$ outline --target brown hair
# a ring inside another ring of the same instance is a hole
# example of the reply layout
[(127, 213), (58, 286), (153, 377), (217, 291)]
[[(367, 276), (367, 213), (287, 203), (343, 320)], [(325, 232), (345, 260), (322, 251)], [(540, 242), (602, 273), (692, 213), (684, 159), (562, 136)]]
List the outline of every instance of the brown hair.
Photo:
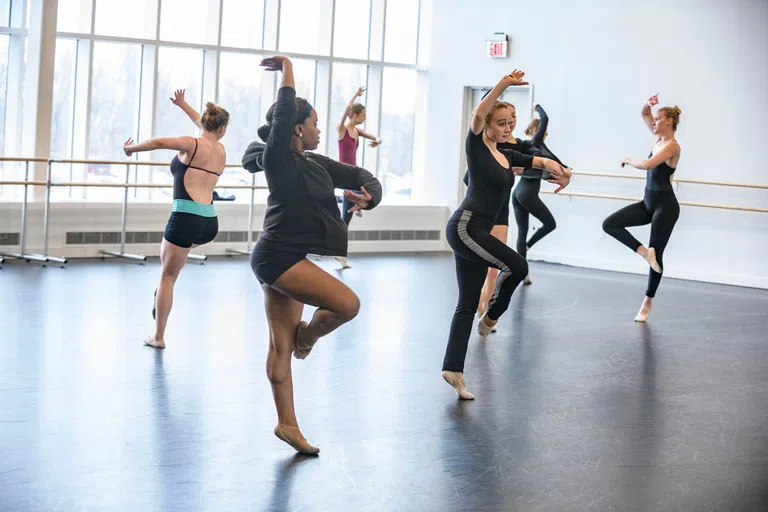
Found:
[(354, 103), (350, 109), (350, 114), (353, 115), (358, 115), (362, 113), (366, 108), (365, 106), (359, 103)]
[(485, 120), (485, 124), (488, 124), (492, 118), (494, 113), (498, 110), (505, 108), (506, 109), (515, 109), (514, 105), (504, 101), (497, 101), (488, 113)]
[(524, 132), (525, 134), (526, 135), (530, 137), (534, 135), (538, 129), (540, 124), (540, 120), (538, 119), (532, 119), (529, 123)]
[(666, 117), (672, 119), (672, 125), (673, 131), (677, 131), (676, 130), (680, 120), (681, 110), (676, 104), (674, 107), (663, 107), (658, 109), (658, 111), (663, 113)]
[(200, 122), (204, 130), (210, 132), (215, 132), (229, 124), (230, 116), (226, 110), (212, 102), (208, 102), (205, 106), (205, 110), (201, 116)]

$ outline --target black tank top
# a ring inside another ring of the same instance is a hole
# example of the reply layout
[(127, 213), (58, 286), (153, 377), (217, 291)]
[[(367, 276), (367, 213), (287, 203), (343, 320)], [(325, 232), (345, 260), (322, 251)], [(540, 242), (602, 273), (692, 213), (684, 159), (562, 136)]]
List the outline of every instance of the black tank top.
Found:
[(182, 199), (192, 201), (194, 201), (186, 190), (184, 183), (184, 178), (186, 173), (189, 168), (200, 170), (217, 176), (221, 176), (221, 174), (198, 167), (191, 165), (195, 157), (198, 146), (197, 138), (195, 141), (195, 148), (190, 159), (190, 164), (185, 164), (181, 162), (177, 154), (173, 159), (170, 165), (171, 173), (174, 178), (173, 193), (173, 199)]
[[(661, 191), (670, 192), (674, 190), (671, 181), (671, 177), (676, 169), (669, 166), (666, 162), (662, 162), (661, 164), (647, 171), (646, 184), (646, 190), (655, 191)], [(653, 156), (652, 150), (647, 157), (650, 158)]]

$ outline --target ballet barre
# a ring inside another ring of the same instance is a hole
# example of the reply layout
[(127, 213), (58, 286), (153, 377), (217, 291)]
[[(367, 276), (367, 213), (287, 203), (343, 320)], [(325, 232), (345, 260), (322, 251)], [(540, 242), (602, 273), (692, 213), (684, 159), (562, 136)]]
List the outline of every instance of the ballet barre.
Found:
[[(48, 255), (51, 193), (52, 187), (124, 188), (121, 217), (120, 251), (99, 250), (102, 257), (109, 256), (145, 262), (147, 257), (141, 254), (132, 254), (125, 251), (128, 199), (128, 189), (155, 189), (172, 188), (173, 184), (130, 183), (131, 166), (167, 166), (167, 162), (95, 160), (0, 157), (0, 162), (20, 162), (25, 164), (25, 180), (0, 180), (0, 185), (24, 186), (22, 205), (20, 244), (20, 253), (0, 254), (0, 264), (4, 261), (3, 257), (9, 257), (28, 261), (51, 262), (66, 264), (68, 259)], [(52, 166), (54, 164), (81, 164), (126, 165), (125, 183), (95, 183), (71, 181), (65, 182), (52, 182)], [(28, 194), (28, 189), (32, 186), (46, 186), (44, 217), (44, 247), (43, 254), (26, 253)], [(259, 189), (267, 189), (268, 187), (255, 184), (255, 174), (252, 174), (251, 185), (228, 185), (220, 188), (251, 190), (251, 199), (249, 207), (248, 224), (247, 251), (230, 248), (226, 249), (229, 254), (249, 255), (253, 240), (253, 224), (255, 191)], [(29, 162), (47, 163), (46, 181), (29, 180)], [(206, 260), (207, 256), (199, 254), (189, 254), (187, 258), (197, 260)], [(226, 168), (242, 168), (236, 164), (226, 164)]]
[[(762, 213), (768, 213), (768, 209), (763, 208), (749, 207), (730, 205), (684, 201), (679, 201), (679, 205), (698, 207), (749, 212)], [(636, 202), (643, 200), (639, 197), (634, 197), (593, 193), (571, 192), (560, 192), (556, 194), (554, 191), (546, 190), (542, 190), (541, 193), (551, 194), (560, 196), (593, 198), (621, 200)]]

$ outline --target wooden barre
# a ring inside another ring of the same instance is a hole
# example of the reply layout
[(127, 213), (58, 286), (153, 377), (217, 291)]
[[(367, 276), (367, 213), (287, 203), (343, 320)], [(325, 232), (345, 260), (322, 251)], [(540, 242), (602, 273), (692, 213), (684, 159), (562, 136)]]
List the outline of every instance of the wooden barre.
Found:
[(720, 182), (699, 180), (681, 179), (673, 179), (673, 183), (686, 183), (690, 184), (713, 185), (721, 186), (736, 187), (758, 189), (768, 189), (768, 185), (751, 184), (747, 184), (730, 182)]
[(611, 178), (634, 179), (640, 179), (645, 180), (647, 176), (636, 175), (608, 173), (585, 172), (581, 171), (573, 171), (572, 174), (577, 175), (595, 177), (607, 177)]
[[(115, 183), (98, 183), (76, 182), (55, 182), (50, 185), (57, 187), (81, 187), (88, 188), (92, 187), (103, 188), (140, 188), (151, 189), (172, 188), (174, 184), (167, 184)], [(269, 187), (258, 185), (255, 186), (251, 185), (217, 185), (214, 189), (261, 189), (265, 190)], [(45, 186), (45, 181), (41, 183)]]
[(43, 158), (30, 158), (8, 157), (0, 157), (0, 162), (26, 162), (43, 163), (47, 163), (49, 159)]
[[(679, 205), (719, 209), (753, 212), (760, 213), (768, 213), (768, 209), (751, 207), (744, 207), (740, 206), (684, 201), (680, 201)], [(563, 195), (571, 197), (581, 197), (623, 200), (636, 202), (642, 200), (642, 198), (602, 194), (571, 192), (560, 192), (556, 194), (552, 191), (540, 191), (543, 193), (561, 196)]]
[[(160, 162), (150, 161), (124, 161), (102, 160), (90, 160), (68, 159), (51, 159), (50, 163), (75, 164), (90, 164), (109, 165), (132, 166), (147, 166), (168, 167), (171, 163), (167, 161)], [(242, 168), (242, 165), (238, 164), (225, 164), (225, 168)], [(46, 162), (49, 160), (42, 160)]]
[[(89, 188), (91, 187), (102, 188), (172, 188), (174, 184), (152, 184), (98, 183), (76, 182), (52, 182), (51, 187), (80, 187)], [(4, 185), (15, 186), (47, 186), (47, 182), (43, 181), (0, 181), (0, 186)], [(268, 186), (256, 185), (217, 185), (214, 189), (242, 189), (267, 190)]]

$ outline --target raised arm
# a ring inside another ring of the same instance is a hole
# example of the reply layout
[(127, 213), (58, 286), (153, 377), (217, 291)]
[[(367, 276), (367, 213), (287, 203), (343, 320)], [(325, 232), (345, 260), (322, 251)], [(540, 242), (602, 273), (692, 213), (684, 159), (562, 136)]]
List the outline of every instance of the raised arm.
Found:
[(473, 134), (478, 135), (483, 129), (487, 115), (491, 110), (493, 106), (504, 91), (511, 86), (527, 85), (529, 82), (523, 81), (524, 71), (514, 70), (511, 74), (505, 75), (485, 97), (475, 109), (471, 122), (471, 130)]
[(170, 98), (173, 104), (181, 108), (184, 113), (190, 118), (197, 128), (202, 129), (201, 120), (201, 115), (192, 107), (185, 101), (185, 89), (183, 89), (174, 91), (174, 97)]
[(349, 101), (345, 108), (340, 121), (337, 126), (337, 130), (340, 140), (343, 136), (343, 130), (346, 130), (345, 123), (349, 116), (350, 110), (354, 104), (356, 99), (362, 96), (366, 89), (366, 88), (361, 85), (353, 96)]
[(538, 128), (531, 141), (535, 147), (540, 147), (543, 141), (544, 141), (544, 137), (547, 131), (548, 125), (549, 120), (547, 115), (543, 108), (538, 104), (535, 106), (535, 110), (539, 115), (540, 120)]
[(282, 71), (281, 82), (276, 101), (272, 108), (272, 117), (268, 120), (269, 131), (265, 141), (266, 145), (263, 157), (264, 170), (269, 174), (271, 170), (282, 171), (281, 166), (290, 155), (291, 147), (291, 140), (297, 116), (295, 83), (291, 61), (287, 57), (277, 56), (265, 59), (260, 63), (269, 71)]
[(141, 143), (137, 144), (130, 137), (124, 144), (124, 151), (127, 156), (131, 156), (133, 153), (164, 149), (175, 150), (181, 153), (191, 153), (195, 147), (195, 141), (194, 137), (185, 136), (176, 138), (157, 138), (148, 140)]
[(653, 124), (654, 120), (652, 112), (652, 107), (658, 104), (658, 93), (648, 99), (641, 109), (641, 115), (645, 124), (653, 134)]
[(649, 170), (674, 157), (678, 157), (680, 153), (680, 146), (676, 141), (672, 140), (665, 145), (662, 149), (648, 159), (636, 160), (629, 158), (622, 159), (621, 166), (628, 165), (643, 170)]

